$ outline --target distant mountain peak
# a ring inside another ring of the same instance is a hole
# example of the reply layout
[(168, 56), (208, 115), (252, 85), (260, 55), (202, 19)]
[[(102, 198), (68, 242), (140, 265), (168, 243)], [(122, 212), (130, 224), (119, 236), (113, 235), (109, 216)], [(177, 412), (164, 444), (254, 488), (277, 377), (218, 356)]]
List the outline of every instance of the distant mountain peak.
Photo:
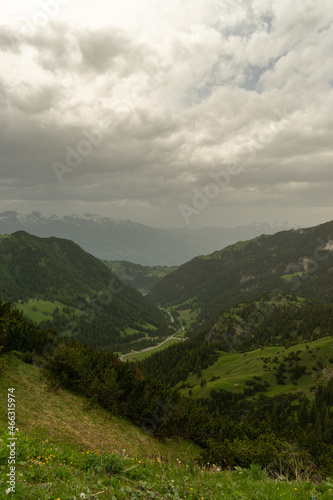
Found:
[(149, 226), (136, 222), (98, 215), (94, 213), (87, 212), (82, 215), (73, 214), (60, 217), (54, 214), (45, 217), (41, 212), (35, 210), (31, 214), (23, 215), (14, 211), (7, 211), (0, 213), (0, 233), (12, 233), (16, 231), (23, 230), (40, 237), (48, 237), (53, 236), (72, 240), (88, 252), (101, 259), (112, 261), (123, 260), (147, 266), (165, 265), (170, 266), (182, 264), (198, 255), (207, 254), (242, 240), (246, 240), (264, 234), (272, 234), (282, 229), (291, 229), (286, 227), (287, 222), (275, 222), (273, 226), (268, 223), (256, 221), (249, 225), (239, 226), (235, 228), (207, 227), (199, 229), (180, 228), (176, 229), (163, 229)]

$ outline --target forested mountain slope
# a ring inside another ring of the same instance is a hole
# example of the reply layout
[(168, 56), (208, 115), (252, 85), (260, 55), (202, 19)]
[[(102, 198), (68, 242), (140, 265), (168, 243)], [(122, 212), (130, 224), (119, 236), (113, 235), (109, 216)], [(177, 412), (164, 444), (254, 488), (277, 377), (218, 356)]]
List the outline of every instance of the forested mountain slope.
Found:
[(10, 300), (20, 306), (33, 319), (39, 312), (40, 323), (45, 326), (54, 328), (89, 343), (98, 348), (108, 347), (115, 348), (154, 332), (154, 336), (164, 336), (167, 332), (168, 319), (165, 314), (133, 288), (121, 282), (101, 261), (84, 251), (76, 244), (68, 240), (56, 238), (40, 238), (21, 231), (8, 236), (0, 236), (0, 299)]
[[(199, 385), (205, 377), (207, 383), (213, 377), (217, 377), (221, 380), (214, 382), (214, 387), (226, 388), (230, 389), (229, 367), (221, 378), (220, 367), (225, 364), (226, 353), (248, 353), (256, 349), (273, 348), (281, 352), (286, 349), (297, 350), (294, 346), (307, 343), (310, 354), (311, 343), (323, 338), (333, 339), (333, 304), (324, 304), (288, 294), (269, 294), (250, 302), (238, 304), (229, 310), (220, 314), (212, 326), (207, 327), (184, 343), (172, 346), (164, 351), (154, 354), (145, 360), (143, 365), (149, 373), (163, 382), (175, 385), (181, 382), (190, 382), (190, 386)], [(310, 387), (326, 377), (328, 372), (333, 374), (333, 343), (325, 354), (325, 358), (321, 359), (316, 347), (303, 368), (298, 370), (300, 360), (296, 355), (291, 361), (295, 362), (295, 373), (291, 371), (289, 376), (287, 372), (292, 367), (286, 366), (281, 368), (281, 373), (277, 371), (277, 377), (270, 381), (271, 385), (283, 385), (287, 374), (291, 381), (302, 379)], [(235, 369), (243, 382), (249, 374), (245, 361), (250, 358), (244, 359), (243, 354), (235, 356)], [(257, 375), (263, 371), (264, 362), (260, 362), (252, 367), (252, 375)], [(260, 359), (264, 359), (268, 356), (263, 353)], [(306, 374), (316, 376), (306, 378)], [(315, 365), (320, 359), (321, 365)], [(273, 370), (279, 369), (277, 364)], [(194, 380), (189, 376), (194, 374)], [(286, 392), (291, 389), (288, 385)]]
[(154, 285), (164, 277), (177, 269), (177, 266), (167, 267), (169, 266), (144, 266), (123, 260), (121, 261), (103, 261), (112, 271), (115, 274), (124, 282), (128, 283), (144, 295), (148, 293), (152, 289)]
[(188, 308), (198, 313), (197, 324), (204, 325), (208, 322), (213, 322), (221, 311), (226, 310), (238, 302), (250, 300), (262, 294), (273, 291), (292, 292), (305, 297), (315, 298), (323, 302), (333, 302), (333, 221), (311, 228), (279, 232), (274, 235), (264, 235), (248, 241), (238, 243), (208, 255), (196, 257), (180, 267), (157, 283), (149, 295), (150, 300), (164, 306), (173, 306), (181, 310)]

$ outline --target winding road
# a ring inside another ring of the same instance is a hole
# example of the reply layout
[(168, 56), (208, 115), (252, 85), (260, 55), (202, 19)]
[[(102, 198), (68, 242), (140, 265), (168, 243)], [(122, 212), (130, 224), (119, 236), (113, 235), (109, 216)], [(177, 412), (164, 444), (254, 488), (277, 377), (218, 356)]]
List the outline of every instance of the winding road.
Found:
[[(124, 354), (120, 356), (120, 360), (123, 361), (125, 360), (126, 356), (132, 355), (154, 350), (156, 349), (171, 339), (187, 340), (184, 338), (180, 338), (175, 336), (185, 329), (182, 326), (179, 330), (162, 342), (156, 346), (148, 347), (139, 351), (132, 351), (129, 353)], [(168, 313), (170, 317), (171, 323), (174, 323), (174, 319), (170, 312), (168, 311), (164, 311)], [(159, 307), (162, 311), (163, 309)]]

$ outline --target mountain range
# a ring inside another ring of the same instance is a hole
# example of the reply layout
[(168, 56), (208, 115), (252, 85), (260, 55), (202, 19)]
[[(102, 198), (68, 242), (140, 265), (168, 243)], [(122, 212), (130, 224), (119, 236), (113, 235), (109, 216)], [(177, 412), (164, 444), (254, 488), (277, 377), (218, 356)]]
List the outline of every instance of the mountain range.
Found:
[(101, 259), (111, 261), (126, 261), (147, 266), (155, 266), (160, 265), (169, 266), (180, 265), (200, 254), (207, 254), (243, 239), (253, 238), (264, 233), (271, 234), (288, 226), (286, 222), (272, 224), (262, 223), (254, 223), (247, 226), (239, 226), (235, 228), (219, 228), (207, 227), (199, 229), (161, 229), (134, 222), (99, 216), (94, 214), (72, 215), (61, 217), (54, 215), (47, 217), (36, 211), (24, 216), (14, 211), (0, 212), (0, 234), (10, 234), (20, 230), (42, 237), (48, 237), (52, 236), (70, 239), (81, 246), (84, 250)]

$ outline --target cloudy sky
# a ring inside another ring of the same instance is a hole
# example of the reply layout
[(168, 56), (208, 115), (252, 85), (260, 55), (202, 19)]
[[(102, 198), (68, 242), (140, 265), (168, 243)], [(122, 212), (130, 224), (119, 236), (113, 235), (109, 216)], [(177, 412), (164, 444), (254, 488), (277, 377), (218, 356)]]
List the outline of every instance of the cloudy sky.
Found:
[(0, 210), (15, 210), (22, 213), (38, 210), (47, 215), (82, 214), (86, 212), (131, 220), (162, 227), (234, 226), (259, 221), (288, 221), (290, 225), (312, 225), (332, 219), (333, 161), (333, 5), (331, 0), (141, 0), (97, 0), (84, 2), (77, 0), (0, 0)]

